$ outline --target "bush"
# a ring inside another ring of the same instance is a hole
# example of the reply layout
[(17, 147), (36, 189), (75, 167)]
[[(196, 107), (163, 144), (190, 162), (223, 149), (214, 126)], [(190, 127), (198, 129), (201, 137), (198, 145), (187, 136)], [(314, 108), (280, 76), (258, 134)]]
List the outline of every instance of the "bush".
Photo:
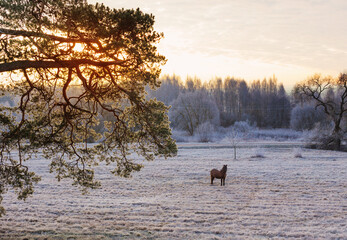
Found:
[(297, 158), (303, 158), (302, 153), (302, 149), (300, 148), (295, 148), (294, 150), (293, 148), (294, 157)]
[(235, 122), (233, 126), (235, 131), (241, 132), (243, 133), (247, 133), (251, 131), (252, 130), (254, 130), (255, 126), (253, 126), (248, 122), (250, 121), (238, 121), (240, 122)]
[(211, 142), (213, 137), (213, 134), (215, 130), (214, 124), (213, 126), (210, 122), (206, 122), (202, 124), (200, 124), (197, 128), (197, 135), (199, 142)]
[(340, 143), (340, 151), (347, 151), (347, 147), (346, 143), (347, 137), (347, 132), (342, 133), (342, 135), (335, 134), (333, 130), (334, 126), (333, 122), (328, 122), (330, 123), (317, 123), (314, 128), (314, 129), (310, 131), (307, 135), (305, 139), (306, 143), (306, 147), (315, 149), (336, 150), (336, 146), (338, 141), (342, 141)]
[(254, 151), (254, 155), (251, 156), (251, 158), (265, 158), (264, 154), (264, 150), (263, 149), (258, 147), (258, 149), (257, 147)]

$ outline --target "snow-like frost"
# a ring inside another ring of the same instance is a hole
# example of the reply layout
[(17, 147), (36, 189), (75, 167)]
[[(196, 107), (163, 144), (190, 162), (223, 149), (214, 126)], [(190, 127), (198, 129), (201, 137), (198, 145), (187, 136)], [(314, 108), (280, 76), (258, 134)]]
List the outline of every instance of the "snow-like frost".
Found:
[[(71, 238), (82, 239), (271, 239), (347, 239), (347, 153), (304, 149), (304, 158), (294, 158), (293, 149), (300, 146), (290, 143), (269, 143), (263, 144), (241, 143), (238, 150), (238, 159), (233, 161), (233, 148), (224, 144), (202, 144), (184, 143), (179, 145), (178, 156), (167, 160), (161, 159), (151, 162), (145, 162), (145, 168), (128, 179), (113, 177), (108, 173), (109, 167), (99, 166), (97, 173), (103, 184), (101, 189), (93, 190), (87, 195), (83, 195), (67, 181), (57, 183), (53, 175), (49, 174), (47, 162), (40, 158), (32, 159), (32, 169), (39, 172), (43, 180), (37, 185), (35, 195), (24, 202), (17, 200), (15, 195), (11, 192), (4, 196), (4, 205), (8, 213), (0, 219), (0, 239), (36, 238), (63, 239)], [(224, 163), (228, 165), (226, 185), (221, 187), (219, 181), (215, 181), (214, 185), (210, 185), (209, 171), (213, 168), (221, 168)], [(252, 156), (258, 147), (262, 148), (265, 158), (254, 159)]]

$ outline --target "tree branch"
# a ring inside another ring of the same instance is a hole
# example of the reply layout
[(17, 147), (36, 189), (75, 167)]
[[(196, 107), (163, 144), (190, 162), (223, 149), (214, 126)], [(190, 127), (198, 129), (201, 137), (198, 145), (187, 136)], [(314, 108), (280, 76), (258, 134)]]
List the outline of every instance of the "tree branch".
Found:
[(37, 68), (45, 68), (43, 69), (52, 68), (72, 68), (77, 67), (80, 65), (86, 64), (96, 66), (103, 67), (111, 65), (121, 65), (126, 61), (117, 60), (119, 61), (108, 61), (104, 62), (100, 61), (96, 61), (88, 59), (76, 59), (72, 60), (51, 61), (41, 60), (37, 61), (25, 60), (21, 60), (8, 63), (4, 63), (0, 64), (0, 72), (4, 72), (22, 69)]
[(98, 43), (98, 39), (82, 38), (84, 39), (78, 38), (69, 38), (46, 34), (39, 32), (34, 32), (22, 30), (16, 30), (0, 28), (0, 34), (10, 35), (14, 36), (31, 37), (37, 37), (49, 39), (56, 41), (62, 42), (79, 43)]

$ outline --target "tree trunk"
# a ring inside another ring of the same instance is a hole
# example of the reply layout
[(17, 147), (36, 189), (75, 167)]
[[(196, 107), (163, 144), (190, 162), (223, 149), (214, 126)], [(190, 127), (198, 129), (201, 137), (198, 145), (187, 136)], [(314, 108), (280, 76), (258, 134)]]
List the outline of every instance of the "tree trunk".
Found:
[(340, 151), (341, 149), (341, 140), (343, 135), (342, 130), (338, 125), (335, 125), (334, 132), (333, 130), (332, 136), (332, 140), (331, 142), (333, 150), (335, 150)]
[(236, 161), (236, 145), (234, 145), (234, 158)]

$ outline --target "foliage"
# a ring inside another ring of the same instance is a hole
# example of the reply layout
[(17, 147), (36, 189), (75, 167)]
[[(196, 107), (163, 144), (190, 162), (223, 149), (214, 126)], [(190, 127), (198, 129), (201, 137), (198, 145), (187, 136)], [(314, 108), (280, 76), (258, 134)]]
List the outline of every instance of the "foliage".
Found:
[[(33, 192), (33, 185), (40, 179), (24, 163), (40, 150), (44, 157), (51, 160), (50, 170), (56, 173), (56, 179), (71, 178), (74, 184), (80, 186), (84, 189), (97, 187), (101, 184), (95, 180), (93, 168), (100, 162), (114, 165), (113, 174), (128, 177), (131, 171), (139, 171), (143, 165), (133, 162), (128, 156), (135, 151), (150, 161), (157, 155), (172, 156), (178, 151), (172, 138), (167, 114), (168, 108), (163, 103), (145, 99), (145, 87), (157, 88), (161, 85), (157, 80), (160, 73), (160, 66), (166, 62), (165, 58), (157, 53), (155, 44), (162, 38), (162, 34), (153, 31), (154, 17), (139, 10), (111, 9), (101, 4), (92, 5), (83, 0), (0, 0), (0, 72), (5, 73), (2, 78), (3, 84), (1, 90), (7, 96), (15, 96), (19, 99), (14, 107), (2, 106), (0, 110), (0, 204), (3, 194), (10, 188), (17, 190), (19, 199), (24, 199)], [(94, 130), (101, 112), (108, 112), (108, 121), (104, 121), (104, 133), (98, 133)], [(90, 145), (87, 140), (92, 137), (99, 144)], [(12, 153), (17, 149), (18, 155)]]

